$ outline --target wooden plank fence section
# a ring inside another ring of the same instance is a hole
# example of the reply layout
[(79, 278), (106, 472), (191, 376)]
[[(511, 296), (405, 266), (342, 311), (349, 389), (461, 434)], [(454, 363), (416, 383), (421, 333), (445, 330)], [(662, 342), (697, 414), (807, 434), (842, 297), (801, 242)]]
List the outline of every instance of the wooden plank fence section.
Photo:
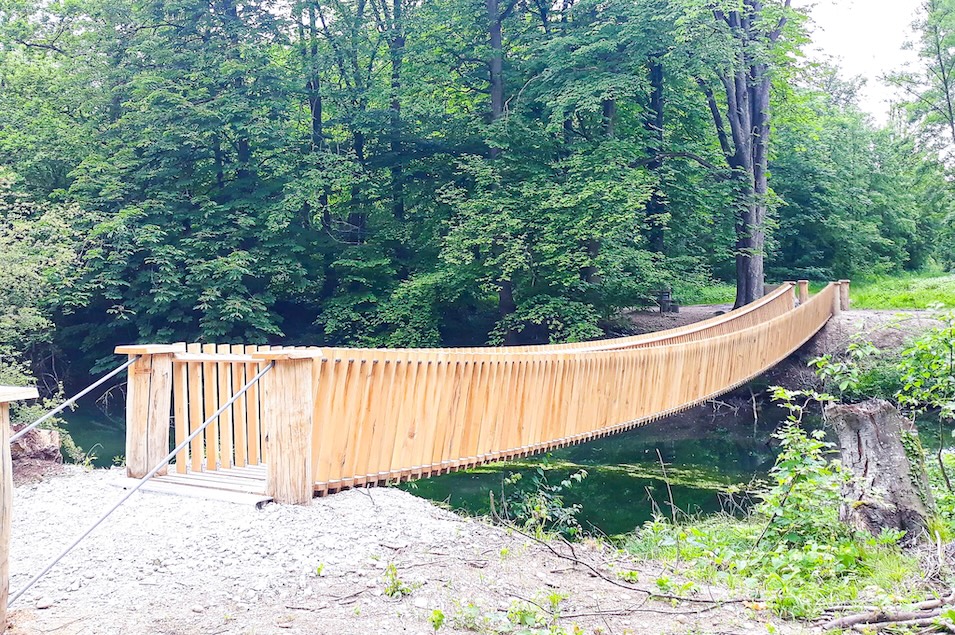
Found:
[[(302, 484), (284, 473), (307, 474), (309, 490), (321, 494), (346, 488), (423, 477), (493, 461), (528, 455), (625, 430), (706, 401), (745, 383), (785, 358), (816, 333), (847, 299), (848, 283), (840, 280), (805, 300), (806, 286), (800, 283), (798, 307), (794, 283), (785, 283), (756, 303), (696, 324), (647, 335), (585, 343), (501, 348), (419, 349), (276, 348), (217, 344), (189, 344), (176, 353), (147, 354), (136, 364), (155, 365), (154, 358), (164, 356), (172, 361), (171, 383), (160, 380), (149, 393), (155, 407), (170, 409), (155, 390), (170, 391), (176, 440), (181, 441), (268, 363), (276, 364), (260, 386), (254, 386), (175, 459), (178, 475), (268, 465), (270, 493), (281, 490), (280, 498), (301, 502)], [(134, 420), (151, 411), (137, 399), (127, 406), (132, 430), (141, 430)], [(147, 443), (132, 435), (129, 446), (138, 457)]]

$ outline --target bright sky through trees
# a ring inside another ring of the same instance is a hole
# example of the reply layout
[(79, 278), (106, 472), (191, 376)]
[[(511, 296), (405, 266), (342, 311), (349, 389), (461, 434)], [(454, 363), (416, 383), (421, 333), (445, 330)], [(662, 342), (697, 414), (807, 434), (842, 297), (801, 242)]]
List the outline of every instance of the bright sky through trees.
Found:
[(810, 6), (815, 26), (813, 30), (813, 45), (808, 53), (815, 58), (830, 56), (842, 67), (844, 77), (862, 76), (868, 80), (861, 96), (861, 106), (881, 123), (887, 121), (890, 101), (895, 91), (880, 81), (880, 75), (900, 68), (907, 62), (911, 63), (916, 57), (912, 51), (903, 50), (904, 43), (912, 38), (911, 26), (921, 0), (823, 0), (819, 2), (802, 2), (803, 6)]

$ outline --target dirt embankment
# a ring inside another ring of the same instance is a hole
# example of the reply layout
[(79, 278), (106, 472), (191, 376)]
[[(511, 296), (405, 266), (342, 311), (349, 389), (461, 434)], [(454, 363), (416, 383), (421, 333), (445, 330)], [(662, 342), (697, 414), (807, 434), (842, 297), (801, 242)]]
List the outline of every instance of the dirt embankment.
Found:
[(808, 364), (811, 359), (827, 354), (838, 355), (844, 353), (855, 336), (874, 344), (876, 348), (887, 353), (898, 353), (922, 333), (941, 324), (934, 316), (934, 311), (862, 310), (849, 310), (835, 317), (809, 342), (789, 358), (766, 373), (764, 378), (768, 383), (781, 385), (791, 389), (800, 389), (819, 386), (818, 378)]

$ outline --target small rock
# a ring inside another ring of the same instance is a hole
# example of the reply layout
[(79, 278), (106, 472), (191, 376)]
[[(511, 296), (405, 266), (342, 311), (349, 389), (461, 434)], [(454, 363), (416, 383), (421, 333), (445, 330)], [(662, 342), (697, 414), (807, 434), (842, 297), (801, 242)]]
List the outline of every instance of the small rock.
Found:
[(193, 606), (191, 610), (195, 613), (199, 614), (204, 612), (204, 607), (198, 605), (194, 606)]
[(678, 623), (682, 624), (686, 624), (688, 620), (687, 616), (685, 615), (677, 615), (675, 619)]
[(414, 599), (413, 605), (419, 609), (426, 609), (428, 604), (425, 598), (419, 597)]
[(49, 597), (44, 597), (39, 599), (36, 604), (36, 608), (41, 610), (48, 609), (52, 607), (54, 603), (53, 599)]

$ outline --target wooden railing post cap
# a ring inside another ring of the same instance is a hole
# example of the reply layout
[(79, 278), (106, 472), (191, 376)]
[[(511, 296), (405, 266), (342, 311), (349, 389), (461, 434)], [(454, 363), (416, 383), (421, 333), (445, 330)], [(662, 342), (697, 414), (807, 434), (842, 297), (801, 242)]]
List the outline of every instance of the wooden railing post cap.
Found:
[(0, 386), (0, 404), (18, 401), (38, 398), (38, 390), (34, 387), (20, 387)]
[(186, 343), (176, 343), (178, 344), (158, 345), (131, 345), (117, 346), (114, 350), (114, 354), (139, 355), (168, 354), (182, 353), (186, 352)]
[(266, 351), (254, 352), (250, 355), (256, 359), (268, 361), (299, 360), (322, 358), (324, 357), (322, 349), (273, 349)]

